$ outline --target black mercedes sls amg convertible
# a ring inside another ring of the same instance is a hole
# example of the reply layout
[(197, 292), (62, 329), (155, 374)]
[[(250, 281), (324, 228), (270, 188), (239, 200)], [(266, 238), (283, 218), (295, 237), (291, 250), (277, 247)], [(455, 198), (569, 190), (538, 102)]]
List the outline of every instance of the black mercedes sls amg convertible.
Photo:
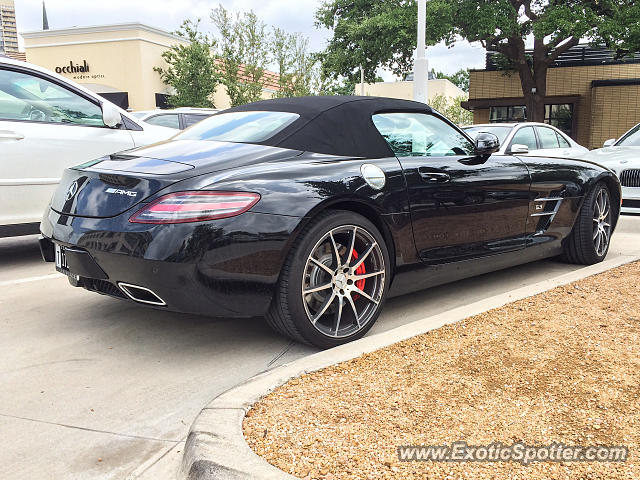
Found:
[(440, 114), (421, 103), (372, 97), (312, 97), (263, 101), (226, 110), (196, 125), (167, 142), (112, 155), (66, 170), (41, 224), (43, 257), (68, 276), (71, 283), (95, 292), (162, 309), (224, 317), (265, 316), (272, 328), (294, 339), (327, 348), (361, 337), (372, 327), (388, 297), (547, 257), (560, 256), (573, 263), (590, 264), (604, 260), (620, 209), (620, 185), (610, 170), (587, 161), (497, 154), (498, 139), (490, 134), (480, 134), (474, 141)]

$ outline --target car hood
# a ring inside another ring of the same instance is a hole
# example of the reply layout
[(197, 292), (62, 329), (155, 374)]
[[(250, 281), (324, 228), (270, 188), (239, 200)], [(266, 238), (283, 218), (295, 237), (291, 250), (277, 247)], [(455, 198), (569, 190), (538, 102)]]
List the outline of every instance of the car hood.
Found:
[(193, 177), (265, 162), (283, 160), (299, 155), (299, 151), (261, 145), (190, 140), (164, 142), (111, 155), (66, 170), (51, 203), (51, 208), (60, 214), (97, 218), (111, 217), (122, 213), (177, 182)]
[(585, 159), (608, 167), (623, 166), (627, 165), (636, 167), (640, 166), (640, 147), (632, 146), (615, 146), (611, 147), (607, 147), (591, 151), (580, 157)]

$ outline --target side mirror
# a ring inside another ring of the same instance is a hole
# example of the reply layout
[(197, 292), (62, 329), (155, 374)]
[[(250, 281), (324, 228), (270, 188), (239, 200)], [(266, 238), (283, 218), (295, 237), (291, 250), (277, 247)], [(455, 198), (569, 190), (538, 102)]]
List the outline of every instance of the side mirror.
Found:
[(610, 147), (616, 144), (616, 139), (609, 139), (604, 142), (603, 147)]
[(510, 149), (510, 153), (513, 154), (528, 154), (529, 152), (529, 148), (527, 145), (519, 144), (513, 144)]
[(481, 132), (477, 134), (475, 141), (475, 151), (476, 155), (483, 156), (490, 155), (500, 150), (500, 142), (497, 136), (491, 133), (485, 132)]
[(104, 102), (102, 105), (102, 116), (103, 122), (107, 127), (111, 128), (115, 128), (119, 127), (122, 123), (122, 117), (119, 110), (115, 106), (109, 102)]

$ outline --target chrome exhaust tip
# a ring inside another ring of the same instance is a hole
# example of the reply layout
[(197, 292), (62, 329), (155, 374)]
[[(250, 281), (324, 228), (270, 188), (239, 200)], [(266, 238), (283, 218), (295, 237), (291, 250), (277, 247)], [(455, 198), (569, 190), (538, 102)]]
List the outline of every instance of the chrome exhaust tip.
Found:
[(119, 287), (130, 299), (140, 303), (158, 306), (167, 306), (166, 302), (151, 290), (141, 286), (121, 282), (117, 282)]

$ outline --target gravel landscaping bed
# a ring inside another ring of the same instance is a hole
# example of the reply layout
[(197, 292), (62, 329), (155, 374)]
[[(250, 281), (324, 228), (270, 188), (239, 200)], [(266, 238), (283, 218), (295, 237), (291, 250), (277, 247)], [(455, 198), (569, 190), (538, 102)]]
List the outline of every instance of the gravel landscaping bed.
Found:
[[(531, 297), (439, 329), (358, 358), (290, 381), (254, 405), (244, 420), (244, 436), (253, 450), (279, 469), (305, 479), (596, 479), (640, 479), (639, 447), (640, 438), (640, 263), (635, 263)], [(537, 462), (527, 466), (512, 462), (488, 463), (401, 462), (396, 455), (398, 445), (443, 445), (462, 440), (471, 445), (524, 443), (530, 445), (626, 445), (630, 454), (626, 463), (563, 463)]]

